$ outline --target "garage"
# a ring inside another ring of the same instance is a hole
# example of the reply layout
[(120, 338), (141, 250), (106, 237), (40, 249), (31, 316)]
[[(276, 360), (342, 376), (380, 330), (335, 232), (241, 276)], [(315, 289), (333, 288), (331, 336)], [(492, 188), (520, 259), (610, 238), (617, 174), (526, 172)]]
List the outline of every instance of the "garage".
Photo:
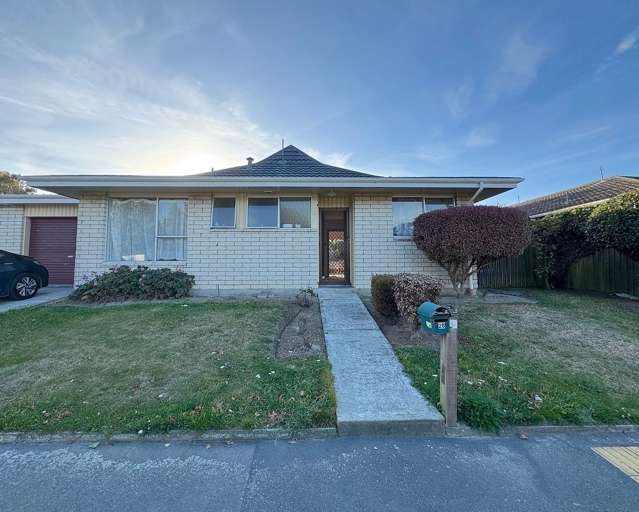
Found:
[(37, 259), (48, 268), (50, 276), (49, 284), (72, 285), (74, 280), (78, 200), (54, 194), (0, 194), (0, 249), (19, 254), (28, 255)]
[(73, 284), (75, 263), (75, 252), (77, 221), (76, 217), (32, 217), (30, 221), (29, 255), (40, 261), (49, 271), (49, 284)]

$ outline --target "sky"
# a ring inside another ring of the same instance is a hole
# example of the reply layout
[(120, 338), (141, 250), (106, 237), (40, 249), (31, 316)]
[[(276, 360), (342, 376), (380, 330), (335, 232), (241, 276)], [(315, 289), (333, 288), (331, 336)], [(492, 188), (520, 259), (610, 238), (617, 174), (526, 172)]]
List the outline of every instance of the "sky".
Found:
[(283, 139), (326, 163), (386, 176), (519, 176), (526, 179), (517, 189), (493, 199), (493, 203), (508, 204), (590, 181), (613, 175), (639, 175), (639, 1), (401, 1), (200, 1), (125, 1), (1, 0), (0, 5), (0, 169), (25, 175), (48, 174), (190, 174), (244, 163), (248, 155), (258, 160), (280, 149)]

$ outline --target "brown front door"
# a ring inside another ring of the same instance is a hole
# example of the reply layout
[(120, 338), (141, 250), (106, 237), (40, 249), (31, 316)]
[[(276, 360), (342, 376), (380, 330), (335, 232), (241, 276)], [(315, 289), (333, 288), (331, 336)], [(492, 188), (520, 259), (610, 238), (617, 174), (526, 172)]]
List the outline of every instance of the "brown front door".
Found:
[(348, 217), (348, 209), (320, 209), (320, 284), (350, 284), (350, 269)]
[(74, 274), (76, 243), (76, 231), (77, 219), (73, 217), (33, 217), (30, 221), (31, 227), (29, 245), (29, 255), (40, 261), (49, 270), (49, 284), (73, 284)]

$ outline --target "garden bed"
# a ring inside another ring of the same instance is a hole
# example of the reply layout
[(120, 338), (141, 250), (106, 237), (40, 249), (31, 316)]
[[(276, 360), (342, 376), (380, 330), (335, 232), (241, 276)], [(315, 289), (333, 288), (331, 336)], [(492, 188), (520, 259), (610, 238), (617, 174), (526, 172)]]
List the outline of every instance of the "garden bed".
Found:
[[(3, 335), (0, 357), (0, 431), (40, 431), (159, 432), (172, 430), (247, 429), (273, 427), (296, 429), (334, 425), (334, 400), (329, 366), (323, 351), (323, 338), (309, 345), (320, 346), (307, 351), (286, 334), (281, 339), (279, 330), (290, 306), (277, 301), (218, 301), (178, 300), (158, 303), (97, 306), (53, 305), (6, 313), (0, 317), (0, 331)], [(295, 357), (284, 360), (276, 356), (276, 339), (282, 340)], [(313, 338), (316, 330), (306, 329), (302, 337)]]

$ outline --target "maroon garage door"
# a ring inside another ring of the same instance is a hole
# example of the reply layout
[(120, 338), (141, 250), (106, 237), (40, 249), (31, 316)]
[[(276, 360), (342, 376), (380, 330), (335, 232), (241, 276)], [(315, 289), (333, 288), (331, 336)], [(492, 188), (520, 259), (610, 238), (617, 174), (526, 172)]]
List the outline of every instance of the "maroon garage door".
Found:
[(34, 217), (30, 219), (31, 226), (29, 248), (29, 255), (40, 261), (49, 271), (49, 284), (73, 284), (75, 257), (76, 235), (77, 219), (73, 217)]

